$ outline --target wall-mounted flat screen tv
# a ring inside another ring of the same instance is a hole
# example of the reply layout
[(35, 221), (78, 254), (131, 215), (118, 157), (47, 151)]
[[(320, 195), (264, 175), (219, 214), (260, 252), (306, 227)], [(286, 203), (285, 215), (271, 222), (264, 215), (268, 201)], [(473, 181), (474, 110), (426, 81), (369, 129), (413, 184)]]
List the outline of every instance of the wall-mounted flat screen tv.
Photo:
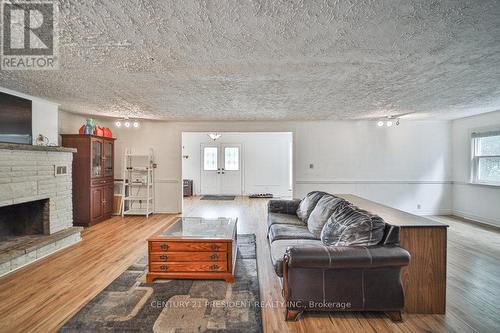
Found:
[(32, 101), (22, 98), (1, 92), (0, 93), (0, 142), (27, 144), (32, 144)]

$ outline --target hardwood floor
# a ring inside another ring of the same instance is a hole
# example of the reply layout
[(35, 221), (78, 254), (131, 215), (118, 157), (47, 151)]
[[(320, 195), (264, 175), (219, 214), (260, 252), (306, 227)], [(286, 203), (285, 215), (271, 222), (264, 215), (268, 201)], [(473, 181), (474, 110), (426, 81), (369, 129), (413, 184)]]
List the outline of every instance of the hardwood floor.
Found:
[[(306, 313), (303, 320), (296, 322), (284, 322), (284, 308), (279, 304), (282, 300), (279, 284), (269, 260), (269, 250), (266, 238), (266, 199), (256, 199), (238, 198), (234, 201), (201, 201), (197, 198), (191, 198), (184, 202), (184, 215), (189, 216), (217, 217), (222, 216), (239, 217), (238, 233), (256, 233), (261, 300), (266, 304), (262, 312), (265, 332), (497, 332), (500, 328), (500, 249), (500, 231), (467, 223), (451, 217), (434, 217), (450, 225), (448, 233), (448, 268), (447, 315), (404, 315), (404, 323), (393, 323), (382, 314), (374, 313)], [(53, 332), (120, 274), (143, 253), (147, 250), (146, 238), (159, 228), (173, 221), (176, 215), (154, 215), (147, 220), (141, 217), (114, 218), (84, 230), (82, 242), (0, 279), (0, 332)]]
[(163, 226), (175, 220), (175, 215), (155, 215), (146, 220), (144, 217), (128, 217), (123, 219), (116, 217), (86, 229), (83, 232), (81, 242), (16, 271), (0, 279), (0, 332), (54, 332), (68, 319), (117, 277), (141, 255), (147, 252), (146, 238)]

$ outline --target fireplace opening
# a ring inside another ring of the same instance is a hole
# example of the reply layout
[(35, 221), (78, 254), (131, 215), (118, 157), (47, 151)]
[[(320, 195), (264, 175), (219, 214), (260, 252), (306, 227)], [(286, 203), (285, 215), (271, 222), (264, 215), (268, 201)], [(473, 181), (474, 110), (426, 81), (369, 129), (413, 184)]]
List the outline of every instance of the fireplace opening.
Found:
[(49, 199), (43, 199), (45, 200), (40, 200), (23, 203), (0, 207), (0, 241), (12, 239), (12, 238), (22, 236), (42, 234), (49, 234)]

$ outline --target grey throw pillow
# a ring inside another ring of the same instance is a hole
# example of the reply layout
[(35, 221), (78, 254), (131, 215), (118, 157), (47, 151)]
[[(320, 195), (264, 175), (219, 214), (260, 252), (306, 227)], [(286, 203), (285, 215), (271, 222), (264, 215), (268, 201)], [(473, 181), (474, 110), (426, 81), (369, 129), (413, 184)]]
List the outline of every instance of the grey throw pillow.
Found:
[(332, 215), (325, 224), (321, 233), (321, 240), (325, 245), (344, 246), (369, 246), (376, 245), (382, 241), (385, 224), (384, 220), (380, 217), (370, 213), (355, 206), (349, 205), (345, 205), (334, 211)]
[(331, 216), (336, 209), (343, 205), (347, 205), (350, 203), (345, 200), (341, 198), (336, 197), (332, 195), (326, 194), (320, 199), (311, 213), (308, 220), (307, 226), (309, 231), (318, 238), (320, 238), (321, 232), (325, 224)]
[(305, 198), (301, 201), (298, 208), (296, 212), (299, 219), (305, 223), (307, 223), (309, 216), (315, 207), (318, 201), (327, 193), (319, 191), (315, 191), (308, 193)]

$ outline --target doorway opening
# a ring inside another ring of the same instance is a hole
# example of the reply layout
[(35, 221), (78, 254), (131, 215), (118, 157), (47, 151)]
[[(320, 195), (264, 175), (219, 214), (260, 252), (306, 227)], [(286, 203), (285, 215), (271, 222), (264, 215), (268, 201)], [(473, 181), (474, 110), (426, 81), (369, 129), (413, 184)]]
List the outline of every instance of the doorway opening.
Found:
[(183, 195), (184, 199), (205, 196), (231, 196), (242, 197), (257, 194), (268, 194), (274, 197), (289, 198), (293, 196), (292, 172), (293, 134), (289, 132), (217, 132), (217, 136), (214, 132), (182, 132), (182, 161)]

